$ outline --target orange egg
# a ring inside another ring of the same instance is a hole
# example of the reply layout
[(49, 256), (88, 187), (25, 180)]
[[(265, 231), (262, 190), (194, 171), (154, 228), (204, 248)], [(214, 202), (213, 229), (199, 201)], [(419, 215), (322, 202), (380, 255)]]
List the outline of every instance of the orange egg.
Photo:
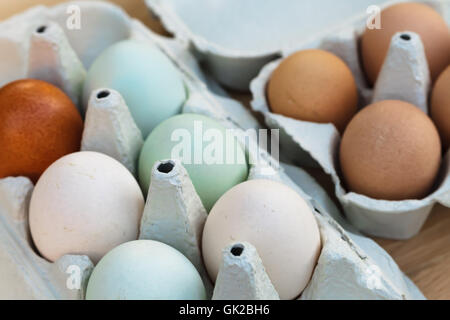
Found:
[(13, 82), (0, 89), (0, 178), (11, 176), (27, 176), (35, 183), (47, 167), (62, 156), (79, 150), (83, 127), (83, 123), (80, 114), (68, 96), (58, 88), (48, 83), (38, 80), (26, 79)]
[(380, 20), (381, 22), (381, 29), (367, 29), (363, 35), (361, 41), (361, 56), (365, 71), (370, 85), (374, 85), (377, 79), (383, 64), (391, 42), (391, 40), (395, 33), (407, 31), (414, 32), (420, 36), (423, 43), (432, 79), (435, 80), (442, 71), (450, 62), (450, 31), (445, 21), (439, 14), (428, 5), (417, 3), (400, 3), (388, 7), (381, 12)]
[(439, 131), (444, 149), (445, 152), (450, 146), (450, 66), (448, 66), (440, 76), (436, 82), (432, 92), (431, 101), (431, 118), (435, 123)]
[(384, 100), (365, 107), (354, 117), (347, 127), (342, 139), (340, 149), (340, 159), (341, 169), (347, 185), (351, 191), (368, 196), (375, 199), (392, 200), (421, 199), (429, 193), (437, 177), (441, 162), (441, 144), (437, 129), (429, 117), (417, 107), (409, 103), (397, 100)]
[(322, 50), (304, 50), (291, 55), (282, 62), (273, 73), (267, 88), (267, 97), (272, 112), (300, 120), (321, 123), (333, 123), (338, 130), (342, 131), (357, 110), (357, 102), (358, 98), (357, 89), (353, 75), (348, 66), (339, 58), (333, 54)]

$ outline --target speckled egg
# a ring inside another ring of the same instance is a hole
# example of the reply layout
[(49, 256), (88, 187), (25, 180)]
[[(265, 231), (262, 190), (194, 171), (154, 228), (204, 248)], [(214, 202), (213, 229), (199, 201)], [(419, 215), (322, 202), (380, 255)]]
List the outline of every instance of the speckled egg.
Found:
[(86, 296), (86, 300), (206, 300), (206, 291), (199, 274), (190, 261), (182, 254), (166, 244), (150, 240), (140, 240), (126, 243), (115, 248), (103, 257), (94, 270), (89, 280)]
[(341, 168), (345, 182), (349, 190), (375, 199), (390, 200), (421, 199), (429, 193), (437, 177), (441, 162), (441, 144), (437, 129), (429, 117), (417, 107), (407, 102), (396, 100), (386, 100), (377, 102), (362, 109), (350, 122), (342, 138), (339, 155)]
[(53, 163), (43, 174), (39, 180), (32, 194), (29, 212), (29, 219), (31, 234), (36, 247), (43, 257), (51, 261), (55, 261), (66, 254), (88, 255), (95, 264), (109, 251), (121, 243), (137, 239), (140, 221), (144, 206), (144, 198), (137, 182), (131, 174), (121, 163), (106, 155), (94, 152), (78, 152), (66, 156)]
[(86, 109), (91, 91), (101, 88), (110, 88), (118, 91), (124, 98), (136, 123), (146, 138), (153, 128), (166, 119), (179, 113), (186, 99), (186, 90), (181, 75), (168, 58), (156, 47), (133, 40), (126, 40), (115, 44), (107, 49), (95, 60), (88, 73), (84, 89), (84, 102)]
[(0, 178), (11, 176), (25, 176), (29, 178), (35, 183), (47, 167), (62, 156), (79, 150), (83, 128), (83, 124), (80, 114), (68, 96), (58, 88), (46, 82), (29, 79), (14, 81), (0, 89)]
[(194, 114), (181, 114), (173, 117), (163, 122), (149, 135), (142, 149), (139, 161), (139, 178), (141, 186), (144, 192), (148, 191), (153, 166), (157, 160), (179, 159), (187, 171), (199, 196), (208, 212), (217, 200), (228, 190), (234, 186), (246, 180), (248, 175), (248, 166), (244, 150), (234, 137), (227, 140), (226, 129), (218, 122), (206, 116)]
[(312, 211), (304, 199), (293, 190), (283, 184), (268, 180), (250, 180), (234, 187), (219, 199), (209, 214), (204, 229), (202, 241), (203, 258), (211, 279), (215, 282), (222, 260), (222, 250), (227, 246), (237, 241), (246, 241), (255, 246), (270, 279), (282, 299), (295, 299), (300, 295), (310, 280), (321, 250), (321, 241), (319, 229)]

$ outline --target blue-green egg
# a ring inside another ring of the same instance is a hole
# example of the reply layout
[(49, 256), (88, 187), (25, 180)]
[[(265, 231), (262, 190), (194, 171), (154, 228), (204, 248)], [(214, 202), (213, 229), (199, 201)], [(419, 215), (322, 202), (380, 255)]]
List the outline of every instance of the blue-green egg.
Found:
[(84, 104), (86, 109), (92, 91), (101, 88), (110, 88), (118, 91), (124, 98), (136, 123), (145, 138), (158, 124), (172, 116), (179, 113), (187, 97), (186, 90), (181, 74), (172, 63), (156, 46), (131, 40), (126, 40), (117, 43), (108, 48), (95, 60), (88, 73), (85, 84), (83, 95)]
[(178, 158), (186, 169), (195, 188), (207, 211), (209, 211), (215, 203), (223, 194), (234, 186), (246, 180), (248, 176), (248, 165), (244, 148), (226, 128), (217, 121), (206, 116), (194, 114), (181, 114), (168, 119), (155, 128), (145, 141), (139, 160), (139, 180), (144, 193), (148, 193), (151, 177), (151, 172), (155, 162)]

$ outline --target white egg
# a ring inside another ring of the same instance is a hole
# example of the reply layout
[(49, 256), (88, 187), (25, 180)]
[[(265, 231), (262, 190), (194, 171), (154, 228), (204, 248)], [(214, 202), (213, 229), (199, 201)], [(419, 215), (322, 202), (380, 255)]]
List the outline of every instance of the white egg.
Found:
[(35, 244), (42, 256), (51, 261), (55, 261), (66, 254), (88, 255), (95, 264), (109, 251), (121, 243), (137, 239), (140, 221), (144, 205), (144, 199), (140, 188), (136, 180), (124, 166), (114, 159), (106, 155), (94, 152), (78, 152), (66, 156), (53, 163), (41, 176), (33, 192), (30, 205), (29, 218), (31, 233)]
[(179, 252), (166, 244), (150, 240), (140, 240), (123, 244), (109, 252), (96, 266), (89, 280), (86, 296), (88, 300), (200, 300), (206, 299), (205, 288), (198, 272), (189, 260)]
[(214, 281), (217, 277), (222, 259), (222, 250), (230, 244), (239, 241), (245, 241), (251, 243), (256, 249), (271, 280), (281, 299), (294, 299), (298, 297), (310, 281), (321, 250), (321, 241), (319, 228), (311, 209), (303, 198), (293, 190), (285, 185), (274, 181), (266, 180), (251, 180), (240, 184), (231, 189), (220, 198), (214, 206), (208, 217), (204, 228), (202, 242), (203, 258), (209, 274)]

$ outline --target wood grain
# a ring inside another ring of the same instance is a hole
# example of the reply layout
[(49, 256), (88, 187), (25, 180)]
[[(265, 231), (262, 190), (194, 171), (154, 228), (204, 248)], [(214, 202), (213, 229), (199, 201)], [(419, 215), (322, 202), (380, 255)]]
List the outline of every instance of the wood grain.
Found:
[[(397, 262), (402, 270), (418, 285), (428, 299), (450, 299), (450, 210), (441, 206), (436, 206), (419, 235), (407, 241), (396, 241), (381, 239), (375, 239), (382, 247), (386, 249)], [(110, 1), (121, 6), (132, 16), (142, 21), (153, 30), (164, 35), (168, 35), (157, 19), (151, 16), (143, 0), (116, 0)], [(64, 1), (58, 0), (22, 0), (16, 1), (0, 0), (0, 21), (31, 6), (39, 4), (51, 5)], [(332, 193), (332, 186), (329, 177), (318, 170), (309, 170), (323, 186)], [(250, 98), (250, 94), (235, 93), (231, 92), (232, 96), (248, 105)]]
[(437, 205), (432, 212), (424, 227), (418, 235), (411, 239), (406, 241), (396, 241), (380, 239), (375, 240), (390, 253), (398, 263), (400, 267), (418, 286), (428, 299), (450, 299), (450, 209)]
[[(376, 238), (373, 239), (388, 252), (392, 256), (399, 266), (421, 290), (428, 299), (450, 299), (450, 209), (440, 205), (436, 205), (425, 224), (420, 233), (411, 239), (403, 241), (399, 241)], [(334, 195), (334, 186), (330, 177), (321, 170), (317, 169), (306, 169), (330, 195), (337, 204), (337, 201)]]

